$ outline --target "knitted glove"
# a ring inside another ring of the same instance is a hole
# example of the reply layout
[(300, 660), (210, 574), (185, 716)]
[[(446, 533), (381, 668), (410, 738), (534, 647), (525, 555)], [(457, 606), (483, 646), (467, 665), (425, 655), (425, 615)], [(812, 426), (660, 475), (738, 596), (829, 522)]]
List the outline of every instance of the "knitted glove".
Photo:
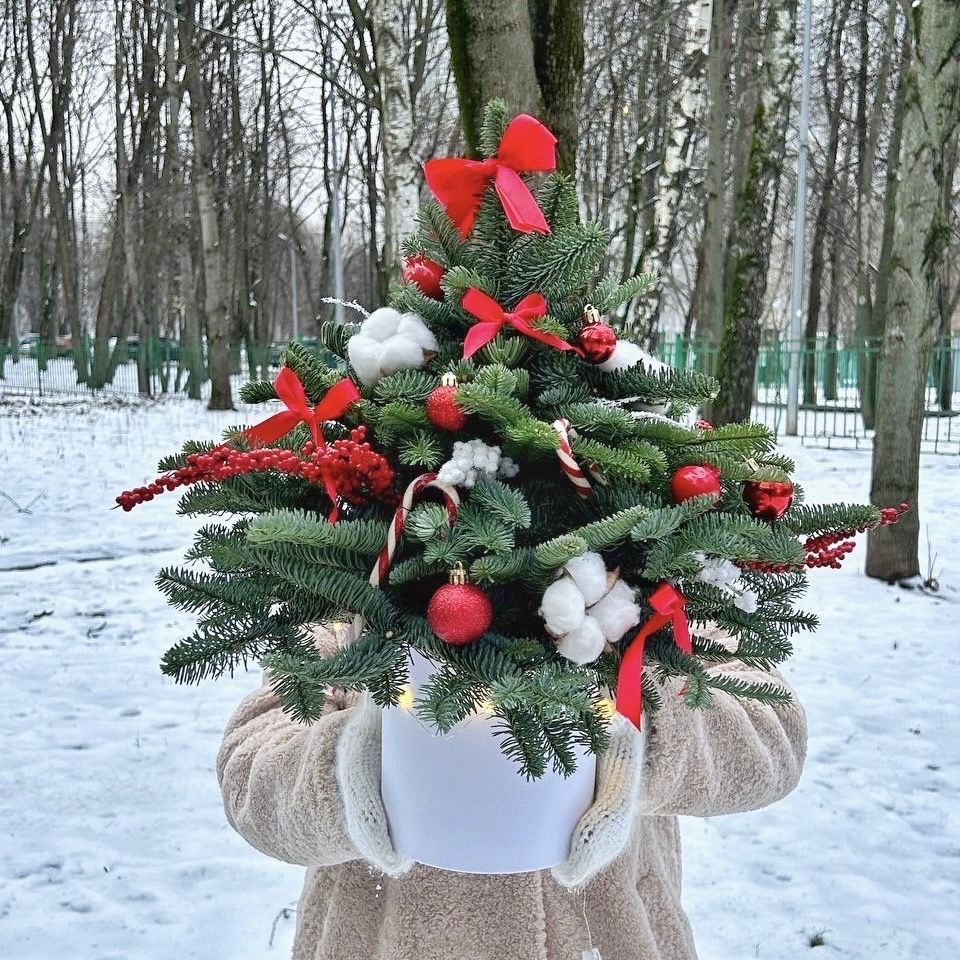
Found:
[(400, 855), (393, 849), (380, 789), (381, 773), (381, 709), (364, 696), (357, 705), (355, 715), (342, 731), (337, 749), (336, 774), (343, 800), (347, 832), (362, 857), (369, 863), (391, 877), (400, 877), (411, 869), (414, 861)]
[(645, 737), (625, 718), (617, 713), (611, 722), (611, 736), (609, 749), (597, 758), (597, 789), (594, 802), (580, 820), (573, 834), (570, 855), (563, 864), (552, 869), (551, 874), (562, 886), (572, 889), (581, 888), (598, 873), (610, 865), (626, 848), (636, 821), (640, 794)]

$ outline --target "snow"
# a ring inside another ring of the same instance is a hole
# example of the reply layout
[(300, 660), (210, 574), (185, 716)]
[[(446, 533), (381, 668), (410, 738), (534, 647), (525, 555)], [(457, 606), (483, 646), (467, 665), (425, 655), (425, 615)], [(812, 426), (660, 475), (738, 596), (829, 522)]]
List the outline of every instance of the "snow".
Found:
[[(189, 436), (213, 436), (244, 419), (244, 413), (212, 414), (189, 402), (0, 399), (0, 647), (3, 657), (0, 732), (6, 759), (0, 771), (0, 954), (19, 960), (166, 960), (289, 957), (301, 871), (248, 848), (224, 822), (213, 764), (224, 721), (243, 694), (260, 682), (255, 672), (192, 688), (175, 687), (156, 666), (163, 649), (189, 629), (189, 619), (167, 608), (152, 583), (159, 566), (178, 562), (193, 524), (175, 515), (176, 497), (167, 494), (129, 514), (110, 509), (115, 493), (150, 480), (156, 460)], [(786, 673), (809, 712), (810, 754), (801, 786), (789, 798), (763, 812), (684, 822), (686, 901), (703, 960), (788, 960), (808, 956), (817, 933), (826, 942), (813, 954), (855, 960), (953, 960), (960, 942), (960, 813), (960, 727), (953, 689), (960, 662), (956, 625), (960, 515), (955, 457), (929, 455), (922, 460), (923, 511), (941, 585), (938, 595), (888, 586), (862, 577), (863, 551), (854, 554), (843, 571), (816, 571), (808, 604), (822, 615), (820, 634), (802, 639)], [(870, 451), (822, 449), (789, 443), (811, 500), (867, 498)]]

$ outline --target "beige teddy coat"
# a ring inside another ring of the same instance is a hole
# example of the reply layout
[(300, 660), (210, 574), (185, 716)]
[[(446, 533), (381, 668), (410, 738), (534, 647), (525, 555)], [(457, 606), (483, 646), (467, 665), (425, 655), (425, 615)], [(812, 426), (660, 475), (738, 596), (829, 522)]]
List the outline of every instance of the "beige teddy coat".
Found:
[[(693, 711), (668, 686), (663, 708), (645, 718), (642, 736), (622, 717), (614, 721), (612, 749), (598, 763), (597, 800), (574, 834), (570, 862), (554, 870), (503, 876), (464, 875), (409, 863), (391, 849), (379, 792), (379, 724), (376, 709), (353, 697), (331, 696), (322, 719), (307, 727), (290, 721), (267, 686), (247, 697), (229, 722), (217, 764), (228, 820), (247, 841), (267, 855), (309, 868), (298, 909), (294, 960), (582, 960), (595, 947), (603, 960), (696, 960), (689, 922), (681, 906), (681, 854), (677, 815), (711, 816), (759, 808), (786, 796), (798, 782), (805, 754), (806, 722), (798, 702), (776, 708), (717, 692), (709, 710)], [(738, 664), (722, 668), (748, 680), (783, 679)]]

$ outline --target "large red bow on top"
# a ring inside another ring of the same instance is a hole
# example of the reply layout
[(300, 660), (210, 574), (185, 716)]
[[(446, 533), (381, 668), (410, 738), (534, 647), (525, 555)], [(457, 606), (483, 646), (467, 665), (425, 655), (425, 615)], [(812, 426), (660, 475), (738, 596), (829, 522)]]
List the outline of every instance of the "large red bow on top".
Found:
[[(303, 385), (293, 370), (284, 366), (273, 383), (278, 399), (283, 401), (287, 409), (244, 431), (246, 439), (269, 445), (284, 436), (302, 422), (309, 427), (316, 450), (324, 450), (326, 445), (320, 426), (323, 422), (339, 418), (361, 396), (355, 385), (349, 378), (342, 379), (327, 391), (315, 407), (310, 407)], [(328, 519), (333, 523), (338, 516), (336, 486), (328, 475), (324, 474), (324, 487), (333, 504), (333, 509)]]
[(468, 359), (476, 352), (495, 338), (503, 327), (508, 324), (526, 336), (558, 349), (580, 353), (579, 349), (554, 334), (536, 329), (529, 323), (546, 315), (546, 301), (540, 293), (533, 293), (521, 300), (512, 311), (507, 312), (493, 299), (476, 288), (470, 288), (462, 299), (462, 307), (482, 321), (473, 325), (467, 333), (464, 342), (464, 358)]
[(667, 624), (672, 622), (674, 642), (683, 653), (692, 655), (692, 643), (685, 611), (686, 597), (669, 583), (662, 583), (651, 595), (648, 601), (654, 613), (630, 642), (620, 664), (616, 694), (616, 710), (633, 722), (636, 727), (640, 728), (642, 713), (642, 679), (645, 644), (648, 638)]
[(520, 172), (548, 172), (556, 169), (556, 137), (542, 124), (530, 115), (520, 114), (511, 121), (505, 131), (494, 156), (482, 161), (459, 158), (434, 159), (423, 165), (426, 182), (464, 238), (470, 233), (486, 188), (492, 181), (512, 229), (525, 233), (549, 233), (550, 229), (530, 190), (520, 176)]

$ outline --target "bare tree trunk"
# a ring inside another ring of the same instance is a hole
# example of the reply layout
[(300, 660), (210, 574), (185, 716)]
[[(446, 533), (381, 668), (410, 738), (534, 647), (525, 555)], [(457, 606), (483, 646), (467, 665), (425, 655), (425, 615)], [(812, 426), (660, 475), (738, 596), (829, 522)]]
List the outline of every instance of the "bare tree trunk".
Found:
[(856, 333), (865, 356), (860, 375), (861, 404), (865, 426), (869, 429), (873, 426), (876, 391), (876, 344), (883, 331), (883, 315), (877, 311), (870, 273), (870, 262), (875, 227), (873, 192), (875, 157), (883, 119), (887, 85), (889, 80), (899, 4), (898, 0), (889, 0), (886, 25), (872, 104), (867, 102), (870, 28), (871, 12), (868, 0), (861, 0), (859, 28), (860, 42), (860, 65), (858, 71), (856, 129), (857, 151), (857, 215), (855, 236), (857, 253), (855, 282), (856, 294)]
[(213, 184), (213, 150), (208, 121), (208, 100), (205, 83), (198, 62), (199, 52), (193, 39), (195, 4), (191, 1), (188, 13), (181, 22), (180, 46), (185, 60), (185, 79), (190, 98), (190, 111), (194, 150), (193, 165), (193, 184), (202, 249), (204, 297), (204, 312), (207, 334), (211, 391), (208, 408), (214, 410), (233, 409), (230, 372), (229, 337), (230, 330), (224, 258), (220, 233), (219, 210)]
[(408, 5), (400, 0), (372, 0), (371, 13), (378, 76), (381, 125), (381, 144), (384, 166), (384, 265), (389, 280), (399, 273), (401, 239), (415, 229), (419, 203), (420, 168), (412, 153), (415, 130), (415, 122), (411, 92), (411, 80), (403, 31)]
[[(828, 142), (826, 146), (819, 201), (812, 239), (809, 284), (809, 299), (804, 331), (804, 355), (803, 373), (804, 403), (811, 405), (817, 404), (816, 351), (822, 299), (828, 222), (833, 211), (841, 124), (845, 99), (846, 75), (843, 62), (844, 50), (844, 30), (849, 12), (851, 0), (834, 3), (831, 18), (831, 58), (824, 60), (821, 77), (825, 96), (829, 104), (828, 115)], [(836, 86), (831, 95), (829, 87), (829, 72), (831, 64), (837, 78)]]
[[(952, 311), (951, 296), (953, 265), (949, 256), (945, 256), (937, 299), (938, 314), (940, 321), (937, 337), (937, 347), (935, 370), (939, 409), (943, 412), (950, 412), (953, 406), (954, 378), (955, 371), (951, 337), (952, 327)], [(947, 146), (944, 157), (944, 169), (941, 196), (943, 222), (949, 225), (954, 220), (953, 207), (954, 194), (953, 187), (958, 166), (958, 152), (960, 148), (960, 137), (955, 130), (952, 139)]]
[(502, 96), (511, 111), (540, 115), (543, 111), (543, 99), (535, 67), (530, 13), (527, 0), (446, 0), (447, 22), (451, 62), (456, 79), (462, 127), (468, 150), (475, 157), (479, 152), (479, 136), (484, 106), (491, 99)]
[(558, 139), (558, 167), (565, 172), (575, 175), (579, 132), (580, 83), (584, 64), (584, 0), (530, 0), (530, 15), (532, 21), (535, 69), (544, 104), (544, 120)]
[(898, 174), (899, 179), (888, 304), (879, 374), (876, 429), (872, 465), (871, 502), (883, 506), (907, 502), (912, 509), (896, 524), (881, 528), (869, 534), (866, 571), (869, 576), (892, 580), (919, 575), (919, 457), (930, 356), (939, 326), (938, 296), (949, 238), (949, 224), (944, 221), (943, 194), (946, 156), (960, 117), (960, 6), (946, 0), (925, 0), (921, 10), (915, 9), (907, 25), (913, 36), (913, 59), (905, 80), (907, 92)]
[(652, 222), (645, 240), (640, 272), (658, 275), (662, 279), (637, 305), (632, 324), (634, 332), (643, 341), (649, 343), (659, 320), (662, 303), (662, 280), (679, 233), (678, 214), (691, 167), (704, 96), (704, 72), (709, 51), (713, 0), (689, 0), (679, 83), (673, 103), (662, 162), (658, 173), (656, 197)]
[(724, 265), (726, 257), (725, 212), (727, 161), (729, 147), (728, 114), (730, 107), (730, 86), (729, 75), (732, 44), (732, 23), (736, 0), (717, 0), (713, 3), (707, 83), (709, 91), (708, 140), (706, 160), (704, 222), (698, 258), (698, 268), (689, 319), (698, 338), (709, 344), (719, 340), (722, 327), (724, 296)]
[(717, 371), (722, 390), (710, 410), (710, 418), (719, 423), (748, 419), (752, 407), (755, 369), (761, 334), (761, 319), (764, 306), (775, 210), (776, 186), (782, 171), (796, 62), (794, 47), (797, 0), (786, 3), (771, 3), (764, 30), (764, 60), (743, 189), (737, 199), (732, 237), (729, 247), (730, 277), (724, 312), (724, 326)]

